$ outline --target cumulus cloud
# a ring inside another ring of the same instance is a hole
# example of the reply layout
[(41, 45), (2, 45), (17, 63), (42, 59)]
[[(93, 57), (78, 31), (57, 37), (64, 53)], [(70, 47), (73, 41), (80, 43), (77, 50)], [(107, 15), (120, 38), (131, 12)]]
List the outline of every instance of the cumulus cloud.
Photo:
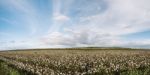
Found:
[(83, 30), (79, 31), (81, 30), (75, 31), (70, 30), (66, 31), (66, 34), (59, 32), (55, 32), (42, 38), (40, 42), (44, 45), (55, 47), (85, 47), (83, 46), (87, 47), (91, 46), (95, 47), (93, 46), (100, 47), (124, 47), (139, 48), (149, 48), (150, 44), (150, 40), (149, 39), (141, 40), (134, 40), (132, 41), (128, 40), (124, 40), (120, 37), (118, 36), (114, 36), (110, 34), (100, 34), (102, 33), (87, 30)]
[(68, 36), (59, 32), (54, 32), (41, 38), (41, 42), (46, 45), (61, 45), (67, 47), (76, 45), (75, 44), (75, 40), (70, 36)]
[[(97, 0), (91, 1), (85, 1), (83, 0), (82, 3), (92, 3), (91, 5), (86, 5), (89, 6), (87, 9), (85, 4), (85, 6), (79, 3), (81, 2), (79, 1), (78, 6), (82, 6), (78, 8), (76, 7), (72, 7), (76, 9), (73, 9), (75, 12), (77, 9), (79, 13), (75, 14), (75, 17), (77, 14), (78, 18), (78, 21), (71, 26), (69, 27), (65, 27), (67, 31), (65, 33), (59, 32), (55, 33), (51, 33), (53, 34), (48, 36), (49, 37), (47, 41), (47, 42), (51, 42), (48, 44), (52, 44), (69, 45), (79, 46), (83, 45), (90, 46), (90, 45), (105, 46), (126, 46), (130, 47), (127, 44), (133, 43), (134, 44), (130, 46), (140, 46), (138, 45), (137, 45), (137, 41), (126, 41), (122, 40), (122, 36), (135, 33), (142, 32), (150, 29), (149, 21), (148, 19), (150, 16), (148, 16), (149, 10), (149, 4), (146, 4), (150, 1), (148, 0), (127, 0), (123, 1), (117, 0), (108, 0), (102, 1), (104, 0), (96, 1)], [(103, 8), (102, 10), (97, 8), (92, 8), (97, 6), (94, 5), (100, 4), (99, 8)], [(145, 45), (149, 45), (149, 43), (141, 43), (139, 44)], [(103, 6), (108, 7), (104, 9), (103, 7), (105, 7)], [(102, 2), (105, 5), (101, 5)], [(138, 41), (138, 43), (141, 42), (143, 41)], [(68, 36), (70, 37), (66, 37), (66, 35)], [(66, 44), (66, 42), (70, 42), (68, 43)]]
[(61, 14), (55, 14), (54, 16), (54, 20), (58, 22), (64, 22), (69, 20), (69, 17), (66, 16)]
[(66, 29), (65, 32), (65, 34), (60, 32), (54, 32), (42, 38), (44, 40), (40, 41), (47, 45), (61, 45), (65, 47), (72, 47), (87, 46), (112, 46), (119, 45), (119, 38), (115, 36), (109, 34), (105, 34), (93, 31), (92, 31), (89, 29), (81, 29), (81, 30), (79, 29), (76, 31), (72, 29)]

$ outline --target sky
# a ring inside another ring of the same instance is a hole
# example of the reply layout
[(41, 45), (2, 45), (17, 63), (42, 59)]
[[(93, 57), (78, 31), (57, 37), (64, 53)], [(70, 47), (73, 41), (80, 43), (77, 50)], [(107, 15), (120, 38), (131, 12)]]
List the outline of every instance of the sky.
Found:
[(121, 47), (144, 48), (150, 48), (150, 4), (149, 6), (150, 0), (0, 0), (0, 50), (17, 49), (40, 48), (53, 48), (76, 47), (96, 47)]

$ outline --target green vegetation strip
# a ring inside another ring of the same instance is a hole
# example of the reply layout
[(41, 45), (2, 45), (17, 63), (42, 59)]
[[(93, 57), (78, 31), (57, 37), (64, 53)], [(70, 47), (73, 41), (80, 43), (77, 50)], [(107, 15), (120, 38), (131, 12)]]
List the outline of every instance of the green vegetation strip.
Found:
[(0, 74), (5, 75), (22, 75), (18, 72), (20, 71), (16, 71), (18, 70), (12, 68), (8, 66), (9, 65), (4, 62), (5, 61), (0, 60)]
[(0, 74), (3, 75), (33, 75), (31, 74), (30, 74), (24, 71), (18, 70), (15, 68), (11, 66), (13, 65), (8, 64), (2, 60), (0, 60)]

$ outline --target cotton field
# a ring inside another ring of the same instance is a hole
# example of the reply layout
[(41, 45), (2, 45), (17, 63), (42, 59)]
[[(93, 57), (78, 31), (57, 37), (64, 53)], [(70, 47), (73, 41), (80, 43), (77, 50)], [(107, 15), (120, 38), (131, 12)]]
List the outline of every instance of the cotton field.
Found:
[(62, 50), (58, 49), (60, 50), (34, 50), (14, 51), (6, 51), (0, 52), (0, 61), (2, 61), (5, 63), (10, 67), (15, 69), (27, 75), (150, 75), (150, 51), (146, 50), (85, 50), (77, 50), (79, 49), (73, 50), (74, 49), (70, 50), (71, 49), (66, 50)]

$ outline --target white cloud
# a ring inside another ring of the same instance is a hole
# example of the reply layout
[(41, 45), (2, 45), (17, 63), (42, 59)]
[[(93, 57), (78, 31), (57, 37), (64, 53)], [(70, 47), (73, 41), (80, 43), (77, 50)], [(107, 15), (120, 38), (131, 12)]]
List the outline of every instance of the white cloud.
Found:
[(76, 44), (75, 41), (77, 40), (74, 40), (74, 38), (70, 36), (68, 36), (65, 34), (63, 34), (59, 32), (54, 32), (41, 38), (42, 39), (41, 42), (46, 45), (60, 45), (68, 47), (66, 46), (72, 46)]
[(54, 16), (54, 20), (57, 22), (61, 23), (65, 22), (69, 20), (69, 17), (61, 14), (55, 14)]
[(88, 30), (80, 30), (76, 31), (68, 30), (67, 29), (66, 34), (59, 32), (55, 32), (46, 36), (42, 38), (41, 43), (44, 45), (55, 47), (82, 47), (91, 46), (106, 47), (124, 47), (139, 48), (149, 48), (150, 44), (150, 39), (138, 40), (131, 40), (133, 41), (127, 40), (123, 40), (121, 37), (112, 35), (110, 34), (101, 34), (101, 33)]
[(61, 10), (62, 6), (62, 1), (60, 0), (53, 0), (53, 5), (52, 18), (53, 23), (51, 24), (49, 29), (48, 33), (58, 32), (64, 24), (68, 22), (70, 19), (70, 17), (65, 14), (64, 14), (61, 12), (62, 8)]
[(48, 35), (42, 38), (44, 40), (40, 41), (47, 45), (61, 45), (65, 47), (71, 47), (86, 46), (115, 46), (117, 42), (117, 46), (119, 42), (118, 40), (121, 40), (117, 37), (109, 34), (105, 34), (93, 31), (89, 29), (79, 29), (76, 31), (72, 29), (67, 29), (66, 28), (65, 33), (59, 32), (55, 32), (51, 33)]
[[(67, 32), (56, 32), (60, 34), (51, 35), (47, 36), (49, 40), (46, 41), (51, 43), (48, 44), (70, 45), (69, 44), (76, 46), (86, 45), (87, 46), (91, 45), (106, 46), (128, 46), (129, 48), (129, 45), (126, 45), (131, 43), (131, 41), (123, 40), (122, 41), (122, 36), (135, 33), (142, 32), (150, 29), (149, 20), (150, 16), (148, 16), (148, 15), (150, 8), (149, 4), (149, 0), (127, 0), (123, 1), (117, 0), (106, 0), (107, 9), (103, 10), (104, 12), (95, 9), (94, 11), (87, 12), (85, 14), (85, 10), (88, 11), (88, 9), (90, 10), (93, 8), (92, 5), (90, 7), (86, 8), (84, 8), (85, 6), (81, 7), (85, 9), (83, 10), (78, 9), (79, 12), (78, 15), (83, 15), (89, 13), (93, 15), (84, 16), (80, 16), (78, 19), (78, 21), (71, 26), (70, 27), (66, 27)], [(137, 41), (132, 41), (133, 45), (130, 46), (132, 46), (136, 45), (137, 47)], [(150, 43), (139, 43), (142, 45), (147, 45)], [(93, 13), (95, 12), (100, 12), (97, 14)], [(67, 44), (65, 44), (65, 42), (70, 42)], [(70, 37), (65, 37), (66, 35)], [(95, 3), (99, 3), (97, 2), (95, 1)], [(93, 0), (92, 2), (94, 2)], [(146, 39), (145, 41), (147, 41)], [(142, 42), (141, 40), (140, 42)], [(125, 42), (126, 41), (128, 42)]]
[[(138, 0), (139, 1), (129, 0), (122, 1), (118, 0), (116, 0), (110, 1), (112, 0), (107, 0), (108, 8), (102, 13), (100, 13), (95, 15), (93, 14), (92, 16), (82, 17), (81, 16), (80, 21), (77, 26), (81, 26), (85, 25), (85, 27), (88, 26), (94, 29), (96, 29), (100, 31), (98, 32), (112, 33), (110, 34), (117, 35), (121, 35), (133, 33), (140, 32), (147, 30), (149, 30), (150, 28), (149, 22), (148, 18), (145, 13), (147, 13), (149, 12), (149, 8), (144, 8), (144, 6), (149, 6), (145, 4), (144, 3), (142, 4), (140, 3), (144, 2), (144, 1)], [(92, 12), (94, 12), (98, 11), (96, 10), (94, 11)], [(148, 2), (145, 0), (145, 1), (145, 3)], [(83, 14), (82, 12), (81, 14)]]

